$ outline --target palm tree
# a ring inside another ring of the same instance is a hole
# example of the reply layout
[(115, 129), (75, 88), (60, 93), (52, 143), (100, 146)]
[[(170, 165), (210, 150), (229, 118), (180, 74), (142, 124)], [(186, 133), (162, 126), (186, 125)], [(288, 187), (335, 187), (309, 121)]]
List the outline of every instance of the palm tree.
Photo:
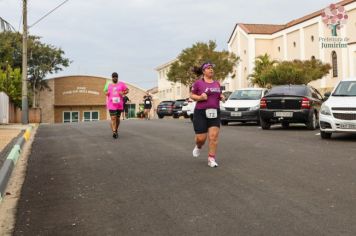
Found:
[(0, 18), (0, 32), (5, 31), (15, 31), (15, 28), (8, 22), (1, 17)]
[(273, 68), (274, 65), (278, 63), (278, 61), (276, 60), (271, 60), (270, 56), (266, 53), (263, 55), (259, 55), (261, 56), (256, 57), (255, 64), (254, 72), (250, 75), (249, 74), (249, 78), (252, 84), (257, 85), (263, 88), (268, 86), (268, 84), (267, 82), (262, 75), (263, 75), (263, 73), (272, 68)]

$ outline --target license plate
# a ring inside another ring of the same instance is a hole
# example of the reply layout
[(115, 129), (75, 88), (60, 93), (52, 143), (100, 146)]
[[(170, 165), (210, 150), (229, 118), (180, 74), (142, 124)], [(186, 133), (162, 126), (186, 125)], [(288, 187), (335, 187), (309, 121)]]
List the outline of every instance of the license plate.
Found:
[(277, 117), (293, 117), (293, 112), (275, 112), (274, 116)]
[(166, 110), (166, 108), (164, 107), (160, 108), (163, 110)]
[(231, 116), (234, 117), (241, 117), (242, 115), (242, 113), (240, 112), (231, 112)]
[(356, 129), (356, 124), (352, 124), (344, 123), (345, 124), (340, 124), (340, 128), (343, 129)]

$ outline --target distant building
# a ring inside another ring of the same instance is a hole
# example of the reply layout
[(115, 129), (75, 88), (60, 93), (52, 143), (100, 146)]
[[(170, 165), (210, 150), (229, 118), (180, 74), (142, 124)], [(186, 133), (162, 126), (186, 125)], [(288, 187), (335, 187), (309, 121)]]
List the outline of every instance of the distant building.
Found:
[(173, 63), (178, 59), (176, 59), (159, 66), (158, 67), (154, 69), (157, 71), (158, 75), (158, 95), (159, 101), (168, 100), (172, 100), (183, 99), (189, 97), (189, 87), (182, 84), (178, 82), (175, 83), (168, 80), (167, 74), (168, 74), (171, 64)]
[[(92, 76), (66, 76), (49, 79), (48, 84), (52, 91), (45, 90), (40, 92), (40, 103), (39, 105), (42, 111), (42, 122), (47, 123), (54, 123), (85, 122), (101, 120), (106, 120), (110, 118), (106, 108), (106, 96), (103, 91), (103, 89), (107, 81), (111, 81), (111, 79)], [(145, 90), (126, 82), (125, 82), (131, 92), (127, 95), (131, 101), (129, 107), (129, 117), (136, 117), (139, 107), (143, 102), (143, 97), (146, 93)]]
[(337, 32), (338, 36), (333, 35), (337, 31), (333, 32), (323, 20), (323, 13), (324, 9), (305, 16), (282, 25), (254, 24), (248, 24), (240, 23), (236, 24), (228, 41), (228, 49), (239, 56), (241, 60), (237, 66), (235, 73), (236, 77), (226, 79), (223, 83), (228, 91), (240, 88), (252, 86), (247, 79), (249, 74), (253, 73), (255, 57), (267, 53), (272, 59), (279, 60), (292, 60), (296, 59), (305, 60), (313, 58), (318, 59), (325, 63), (332, 64), (332, 69), (329, 74), (320, 80), (312, 82), (311, 85), (322, 90), (331, 90), (339, 80), (346, 77), (356, 76), (356, 0), (345, 0), (335, 4), (345, 11), (348, 17), (347, 21), (340, 23), (344, 26)]

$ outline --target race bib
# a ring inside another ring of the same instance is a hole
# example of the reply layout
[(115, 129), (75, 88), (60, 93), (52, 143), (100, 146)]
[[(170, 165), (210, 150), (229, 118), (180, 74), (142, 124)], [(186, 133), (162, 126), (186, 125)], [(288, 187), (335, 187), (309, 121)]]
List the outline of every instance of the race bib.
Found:
[(209, 119), (217, 118), (217, 109), (206, 109), (206, 117)]
[(146, 104), (150, 104), (150, 101), (146, 101)]
[(112, 103), (115, 104), (120, 103), (120, 98), (118, 97), (113, 97), (112, 99)]

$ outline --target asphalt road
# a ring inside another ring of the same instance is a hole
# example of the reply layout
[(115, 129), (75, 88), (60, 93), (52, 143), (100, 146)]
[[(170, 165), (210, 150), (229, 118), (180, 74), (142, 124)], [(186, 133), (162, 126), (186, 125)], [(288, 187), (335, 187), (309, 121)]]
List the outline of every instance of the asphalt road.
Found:
[(192, 123), (187, 120), (164, 119), (147, 121), (141, 120), (126, 120), (122, 123), (119, 140), (112, 139), (108, 122), (74, 124), (42, 125), (38, 129), (29, 159), (27, 173), (18, 207), (17, 218), (14, 235), (284, 235), (356, 235), (356, 135), (337, 135), (331, 140), (321, 140), (316, 131), (309, 131), (300, 126), (284, 130), (278, 126), (266, 131), (254, 125), (233, 125), (222, 127), (217, 157), (219, 168), (207, 167), (207, 146), (199, 158), (192, 158), (193, 136)]

